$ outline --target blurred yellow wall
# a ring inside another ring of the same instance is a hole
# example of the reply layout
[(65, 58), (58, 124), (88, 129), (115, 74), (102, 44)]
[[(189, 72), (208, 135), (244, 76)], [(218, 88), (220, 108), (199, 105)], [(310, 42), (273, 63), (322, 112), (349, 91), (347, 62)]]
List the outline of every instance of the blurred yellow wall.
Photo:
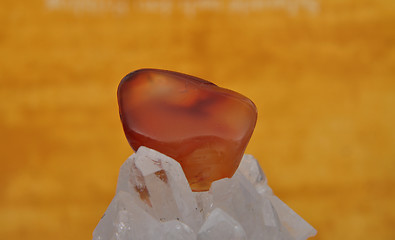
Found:
[(0, 183), (0, 239), (90, 239), (93, 230), (114, 195), (119, 167), (132, 152), (123, 134), (117, 111), (116, 89), (120, 79), (129, 72), (142, 67), (162, 68), (195, 75), (240, 92), (252, 99), (258, 107), (259, 119), (247, 151), (259, 159), (275, 193), (319, 231), (315, 239), (395, 239), (395, 27), (395, 1), (339, 0), (306, 1), (296, 0), (266, 0), (264, 5), (252, 0), (240, 1), (230, 8), (229, 1), (195, 4), (189, 0), (172, 1), (173, 5), (161, 5), (157, 1), (129, 0), (42, 0), (22, 1), (2, 0), (0, 4), (0, 139), (1, 166)]

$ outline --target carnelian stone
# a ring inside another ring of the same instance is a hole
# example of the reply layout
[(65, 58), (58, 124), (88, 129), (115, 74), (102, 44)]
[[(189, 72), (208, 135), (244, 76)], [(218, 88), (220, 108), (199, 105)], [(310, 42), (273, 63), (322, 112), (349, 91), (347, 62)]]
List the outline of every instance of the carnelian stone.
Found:
[(244, 96), (231, 90), (225, 89), (205, 80), (185, 74), (170, 71), (154, 69), (141, 69), (130, 73), (121, 80), (118, 89), (118, 101), (120, 115), (126, 137), (132, 148), (136, 151), (142, 145), (156, 150), (177, 160), (181, 165), (193, 191), (204, 191), (208, 190), (212, 182), (219, 179), (233, 176), (239, 164), (256, 124), (257, 114), (256, 108), (253, 102)]

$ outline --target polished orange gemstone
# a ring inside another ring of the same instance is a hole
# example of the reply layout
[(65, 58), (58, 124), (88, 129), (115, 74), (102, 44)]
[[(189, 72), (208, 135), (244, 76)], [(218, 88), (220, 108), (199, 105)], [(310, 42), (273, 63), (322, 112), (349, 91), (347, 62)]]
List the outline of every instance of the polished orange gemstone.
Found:
[(133, 72), (124, 77), (118, 86), (118, 100), (120, 114), (125, 134), (129, 143), (135, 151), (142, 145), (156, 150), (177, 160), (181, 165), (193, 191), (203, 191), (208, 190), (212, 182), (219, 179), (233, 176), (239, 164), (256, 124), (257, 114), (256, 108), (252, 101), (240, 94), (230, 90), (222, 88), (208, 81), (188, 75), (170, 71), (154, 69), (142, 69)]

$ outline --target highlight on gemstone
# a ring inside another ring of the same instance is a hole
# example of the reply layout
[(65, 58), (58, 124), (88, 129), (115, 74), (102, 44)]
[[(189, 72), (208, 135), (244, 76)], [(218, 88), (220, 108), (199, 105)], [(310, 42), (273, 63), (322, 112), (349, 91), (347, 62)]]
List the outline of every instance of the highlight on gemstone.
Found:
[(208, 81), (185, 74), (165, 70), (153, 69), (141, 69), (130, 73), (121, 80), (118, 89), (118, 101), (121, 120), (126, 137), (132, 148), (137, 151), (140, 146), (145, 146), (156, 150), (174, 159), (180, 163), (190, 185), (193, 191), (205, 191), (209, 189), (212, 182), (219, 179), (232, 177), (238, 167), (243, 154), (253, 132), (257, 118), (257, 111), (253, 102), (246, 97), (236, 92), (222, 88)]

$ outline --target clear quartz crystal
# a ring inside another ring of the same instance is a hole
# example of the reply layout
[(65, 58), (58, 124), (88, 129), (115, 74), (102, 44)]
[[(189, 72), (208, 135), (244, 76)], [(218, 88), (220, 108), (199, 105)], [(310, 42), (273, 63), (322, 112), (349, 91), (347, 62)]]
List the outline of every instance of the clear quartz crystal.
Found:
[(268, 185), (266, 177), (259, 164), (257, 160), (251, 155), (245, 154), (237, 171), (237, 172), (245, 176), (255, 187), (257, 191), (262, 197), (265, 203), (263, 210), (265, 215), (270, 213), (268, 205), (269, 201), (272, 207), (274, 207), (274, 211), (275, 217), (267, 217), (267, 219), (273, 219), (271, 220), (279, 219), (281, 226), (281, 239), (288, 239), (299, 240), (306, 239), (312, 236), (316, 235), (317, 231), (308, 223), (295, 212), (276, 196), (273, 194), (272, 190)]
[(199, 212), (201, 213), (204, 219), (206, 219), (213, 209), (213, 197), (211, 193), (207, 191), (205, 192), (196, 192), (194, 193), (197, 201), (198, 207)]
[(133, 198), (129, 193), (120, 191), (116, 195), (94, 231), (93, 236), (93, 240), (109, 240), (115, 239), (119, 240), (124, 239), (156, 239), (158, 232), (160, 232), (161, 228), (160, 222), (155, 219), (138, 206), (133, 203)]
[(92, 240), (172, 240), (209, 240), (213, 239), (246, 240), (302, 240), (315, 235), (317, 231), (277, 197), (273, 193), (268, 184), (265, 176), (256, 159), (249, 154), (244, 156), (238, 169), (232, 178), (225, 178), (214, 182), (208, 192), (192, 192), (180, 164), (176, 161), (154, 150), (141, 146), (122, 166), (119, 175), (116, 195), (94, 231)]
[(136, 154), (132, 155), (121, 168), (118, 183), (117, 191), (126, 191), (131, 193), (139, 204), (144, 206), (143, 208), (157, 219), (163, 222), (171, 220), (178, 220), (183, 222), (196, 231), (202, 223), (202, 217), (198, 210), (196, 199), (190, 188), (180, 165), (178, 162), (154, 150), (144, 147), (140, 147)]
[(220, 239), (241, 240), (247, 240), (246, 234), (242, 226), (235, 220), (225, 212), (219, 208), (215, 208), (211, 213), (199, 231), (198, 236), (198, 240), (216, 240)]
[[(231, 179), (222, 179), (213, 183), (210, 190), (213, 195), (214, 203), (214, 207), (218, 207), (224, 210), (237, 221), (239, 222), (246, 232), (249, 239), (257, 240), (260, 239), (264, 239), (269, 233), (268, 228), (265, 222), (264, 212), (262, 210), (263, 204), (263, 200), (262, 196), (258, 194), (253, 185), (240, 173), (237, 172)], [(277, 231), (280, 231), (280, 228), (276, 228)]]
[(258, 193), (272, 195), (272, 190), (268, 185), (267, 179), (257, 160), (251, 155), (247, 154), (245, 154), (237, 170), (237, 172), (238, 172), (245, 176), (255, 187)]
[(309, 237), (316, 235), (317, 231), (308, 223), (296, 213), (282, 201), (276, 196), (271, 196), (269, 198), (276, 210), (282, 224), (287, 230), (291, 237), (288, 239), (301, 240), (306, 239)]

